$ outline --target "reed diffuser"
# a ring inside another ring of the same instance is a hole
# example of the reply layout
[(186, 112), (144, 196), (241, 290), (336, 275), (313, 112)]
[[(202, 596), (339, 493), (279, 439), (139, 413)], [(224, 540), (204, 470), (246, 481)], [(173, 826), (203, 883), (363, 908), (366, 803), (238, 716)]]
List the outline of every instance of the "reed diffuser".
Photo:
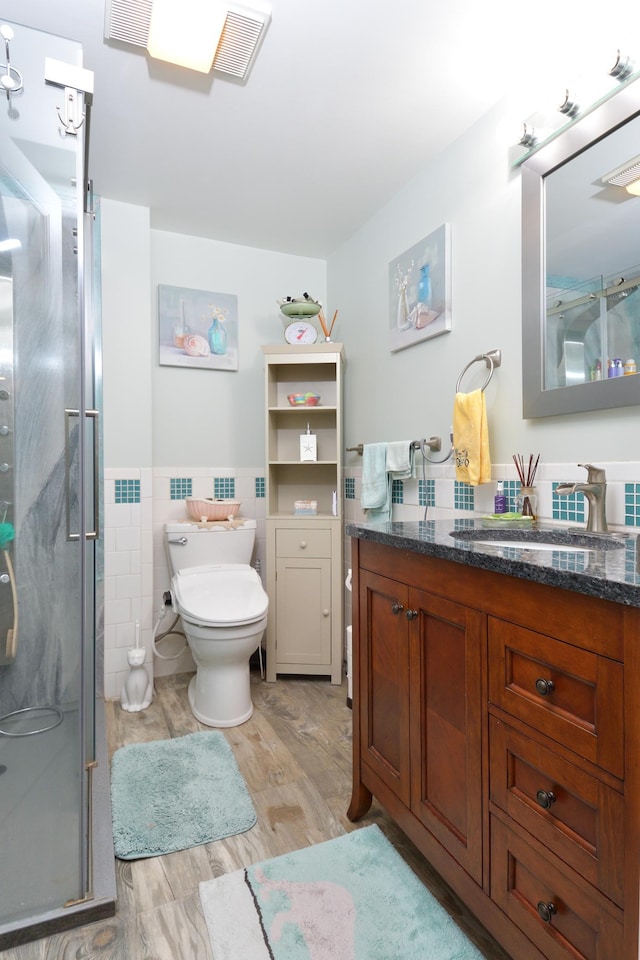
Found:
[(540, 458), (540, 453), (536, 456), (530, 453), (527, 465), (525, 459), (521, 454), (513, 455), (513, 459), (520, 482), (521, 486), (520, 492), (517, 499), (517, 511), (524, 516), (528, 516), (535, 520), (537, 517), (537, 497), (534, 485), (535, 478)]

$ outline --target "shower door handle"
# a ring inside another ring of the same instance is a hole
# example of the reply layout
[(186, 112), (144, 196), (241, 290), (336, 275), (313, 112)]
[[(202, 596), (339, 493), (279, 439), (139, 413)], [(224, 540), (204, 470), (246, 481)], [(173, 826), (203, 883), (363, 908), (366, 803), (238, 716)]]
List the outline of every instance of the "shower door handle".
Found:
[[(99, 410), (87, 409), (84, 416), (93, 420), (93, 511), (94, 529), (85, 533), (85, 540), (97, 540), (100, 534), (99, 493), (99, 457), (98, 426)], [(80, 539), (80, 533), (71, 532), (71, 464), (70, 431), (71, 418), (80, 417), (80, 411), (76, 409), (65, 409), (65, 463), (66, 513), (66, 537), (68, 541), (76, 541)]]

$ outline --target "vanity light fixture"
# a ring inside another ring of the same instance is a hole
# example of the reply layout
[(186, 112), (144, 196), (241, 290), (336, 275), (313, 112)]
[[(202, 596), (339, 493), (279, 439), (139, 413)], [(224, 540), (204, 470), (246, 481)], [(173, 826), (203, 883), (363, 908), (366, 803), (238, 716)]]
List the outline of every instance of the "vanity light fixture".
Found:
[(635, 69), (635, 65), (629, 56), (622, 56), (620, 50), (617, 50), (617, 57), (615, 62), (609, 73), (609, 74), (621, 83), (628, 78)]
[(107, 0), (105, 8), (105, 38), (146, 48), (150, 57), (207, 74), (213, 70), (243, 79), (247, 76), (271, 17), (270, 9), (259, 0), (252, 0), (252, 7), (229, 0)]
[(535, 128), (531, 125), (525, 122), (522, 126), (522, 134), (518, 142), (520, 144), (529, 148), (535, 146), (538, 141)]
[[(553, 129), (542, 131), (534, 127), (531, 123), (525, 121), (523, 125), (523, 131), (518, 144), (532, 150), (546, 140), (548, 136), (555, 132), (556, 123), (552, 122)], [(607, 70), (607, 74), (622, 84), (633, 74), (636, 69), (635, 62), (628, 56), (623, 55), (619, 49), (616, 52), (616, 58), (612, 67)], [(566, 88), (563, 100), (557, 108), (558, 112), (570, 120), (574, 120), (580, 112), (581, 106), (576, 97)], [(598, 93), (596, 99), (602, 94)]]
[(562, 103), (558, 107), (558, 111), (572, 119), (578, 114), (580, 107), (576, 100), (572, 98), (568, 89), (565, 92), (565, 98)]

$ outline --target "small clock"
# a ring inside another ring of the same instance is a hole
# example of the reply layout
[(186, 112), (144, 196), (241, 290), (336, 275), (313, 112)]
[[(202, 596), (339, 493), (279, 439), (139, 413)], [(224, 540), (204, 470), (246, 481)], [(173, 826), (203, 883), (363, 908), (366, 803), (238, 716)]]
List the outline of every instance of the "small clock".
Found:
[(291, 322), (286, 325), (284, 332), (286, 342), (293, 345), (306, 345), (315, 343), (318, 338), (318, 332), (315, 326), (311, 323), (305, 320), (299, 319)]

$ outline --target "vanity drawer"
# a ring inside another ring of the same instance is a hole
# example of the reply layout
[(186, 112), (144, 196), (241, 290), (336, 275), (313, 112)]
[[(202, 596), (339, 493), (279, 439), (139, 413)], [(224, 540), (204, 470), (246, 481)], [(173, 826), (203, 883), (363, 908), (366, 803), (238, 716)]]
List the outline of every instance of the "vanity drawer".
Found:
[(623, 938), (622, 911), (591, 889), (579, 876), (565, 870), (553, 855), (533, 846), (530, 840), (524, 840), (496, 817), (491, 816), (491, 897), (503, 911), (543, 953), (548, 960), (566, 960), (570, 956), (576, 960), (619, 960), (623, 955)]
[(580, 768), (568, 762), (550, 750), (516, 731), (495, 717), (490, 717), (490, 800), (577, 872), (619, 905), (623, 904), (624, 832), (624, 800), (622, 795)]
[(294, 529), (280, 529), (276, 531), (276, 556), (281, 557), (292, 557), (331, 558), (331, 531), (327, 529), (296, 528)]
[(572, 645), (495, 618), (489, 617), (489, 692), (491, 701), (508, 713), (533, 727), (550, 740), (564, 744), (579, 755), (608, 771), (621, 780), (624, 776), (623, 699), (623, 665), (618, 662)]

